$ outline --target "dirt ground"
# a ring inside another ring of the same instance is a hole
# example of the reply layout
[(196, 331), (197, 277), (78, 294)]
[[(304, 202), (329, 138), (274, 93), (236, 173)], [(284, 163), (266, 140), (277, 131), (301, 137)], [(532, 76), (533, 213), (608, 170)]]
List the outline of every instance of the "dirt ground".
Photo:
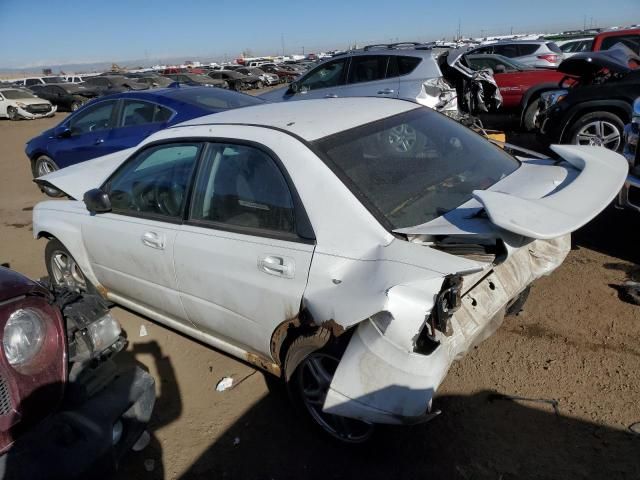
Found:
[[(639, 216), (610, 208), (574, 236), (574, 248), (562, 268), (535, 284), (524, 313), (506, 321), (499, 331), (453, 366), (434, 403), (443, 414), (429, 424), (406, 428), (383, 428), (367, 447), (347, 448), (318, 435), (294, 414), (280, 385), (251, 367), (133, 313), (115, 307), (114, 312), (130, 336), (129, 358), (144, 364), (157, 380), (158, 399), (150, 428), (153, 442), (143, 451), (129, 455), (116, 479), (179, 479), (420, 478), (499, 479), (534, 478), (598, 478), (615, 479), (640, 478), (640, 437), (629, 432), (628, 427), (640, 419), (640, 307), (621, 302), (615, 287), (633, 273), (640, 256)], [(29, 165), (23, 151), (25, 141), (64, 118), (60, 113), (53, 119), (13, 122), (0, 120), (0, 262), (10, 262), (13, 268), (35, 278), (45, 275), (43, 256), (45, 242), (32, 239), (31, 208), (45, 198), (32, 183)], [(238, 386), (222, 393), (215, 392), (216, 383), (224, 376), (233, 376)], [(499, 395), (511, 395), (533, 399), (513, 401)], [(141, 325), (146, 327), (148, 335), (140, 336)], [(557, 412), (547, 400), (557, 400)]]

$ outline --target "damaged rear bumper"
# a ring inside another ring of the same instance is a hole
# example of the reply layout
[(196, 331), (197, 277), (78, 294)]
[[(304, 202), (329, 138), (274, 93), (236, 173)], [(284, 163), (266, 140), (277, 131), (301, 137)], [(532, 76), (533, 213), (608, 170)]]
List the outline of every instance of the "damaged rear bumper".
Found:
[(400, 318), (401, 313), (408, 317), (406, 309), (395, 308), (400, 302), (397, 298), (389, 303), (388, 313), (394, 318), (387, 324), (402, 323), (404, 339), (398, 337), (398, 328), (387, 328), (373, 317), (361, 323), (355, 331), (335, 373), (324, 403), (324, 412), (376, 423), (405, 424), (425, 422), (438, 414), (431, 409), (434, 395), (447, 373), (453, 361), (496, 331), (503, 321), (508, 304), (536, 279), (551, 272), (562, 263), (570, 248), (570, 235), (551, 240), (537, 240), (512, 252), (507, 260), (490, 270), (463, 279), (470, 284), (462, 296), (460, 308), (450, 317), (450, 335), (437, 332), (435, 348), (429, 354), (416, 351), (416, 341), (428, 321), (422, 312), (412, 318)]

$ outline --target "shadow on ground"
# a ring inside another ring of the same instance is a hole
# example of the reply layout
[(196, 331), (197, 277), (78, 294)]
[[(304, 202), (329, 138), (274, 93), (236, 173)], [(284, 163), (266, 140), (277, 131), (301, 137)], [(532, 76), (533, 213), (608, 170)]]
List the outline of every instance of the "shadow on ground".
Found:
[[(200, 480), (218, 478), (241, 479), (349, 479), (430, 478), (490, 479), (607, 478), (640, 478), (640, 438), (636, 435), (565, 417), (560, 404), (558, 415), (549, 404), (495, 398), (494, 392), (481, 392), (471, 396), (442, 396), (437, 398), (437, 406), (444, 411), (442, 415), (430, 423), (412, 427), (388, 427), (378, 431), (372, 441), (364, 446), (351, 447), (337, 444), (320, 434), (293, 412), (281, 386), (272, 383), (270, 393), (261, 399), (212, 444), (180, 478)], [(152, 478), (160, 478), (156, 471)]]

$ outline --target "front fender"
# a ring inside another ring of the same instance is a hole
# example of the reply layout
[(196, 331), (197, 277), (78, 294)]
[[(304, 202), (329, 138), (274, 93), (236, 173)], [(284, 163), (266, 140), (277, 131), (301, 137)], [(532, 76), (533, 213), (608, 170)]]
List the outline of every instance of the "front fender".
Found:
[(33, 234), (35, 239), (55, 237), (66, 247), (73, 256), (85, 276), (94, 286), (98, 287), (99, 283), (92, 269), (88, 254), (82, 239), (82, 224), (85, 216), (89, 215), (82, 202), (74, 201), (45, 201), (36, 205), (33, 211)]

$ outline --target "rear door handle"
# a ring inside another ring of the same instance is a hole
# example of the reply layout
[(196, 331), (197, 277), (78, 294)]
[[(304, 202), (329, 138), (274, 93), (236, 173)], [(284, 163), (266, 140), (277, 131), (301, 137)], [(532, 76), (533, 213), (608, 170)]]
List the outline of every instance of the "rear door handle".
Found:
[(164, 240), (164, 236), (152, 231), (150, 231), (143, 234), (141, 239), (143, 244), (151, 248), (162, 250), (164, 249), (165, 244)]
[(280, 276), (286, 278), (294, 278), (295, 270), (295, 263), (292, 258), (269, 255), (265, 255), (258, 258), (258, 268), (263, 272), (271, 275)]
[(325, 95), (325, 98), (337, 98), (338, 96), (338, 95), (334, 93), (330, 93)]
[(382, 90), (381, 90), (376, 93), (379, 95), (387, 95), (392, 94), (395, 92), (394, 89), (387, 88)]
[(102, 138), (98, 139), (95, 141), (95, 145), (98, 145), (104, 143), (104, 139), (100, 139)]

